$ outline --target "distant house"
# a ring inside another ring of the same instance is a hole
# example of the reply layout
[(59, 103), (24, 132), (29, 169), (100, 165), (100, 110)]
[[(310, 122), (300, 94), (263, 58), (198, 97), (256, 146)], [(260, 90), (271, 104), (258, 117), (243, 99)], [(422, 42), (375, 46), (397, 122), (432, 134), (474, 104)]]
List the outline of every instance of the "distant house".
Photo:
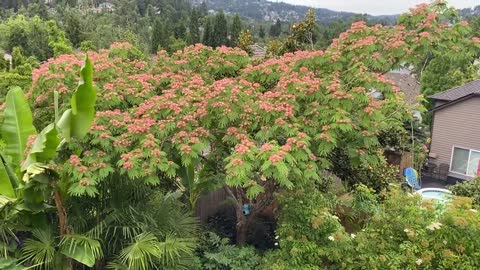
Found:
[(113, 12), (115, 9), (115, 5), (113, 3), (105, 2), (104, 3), (100, 3), (98, 7), (100, 9), (104, 12)]
[[(420, 85), (417, 80), (417, 79), (412, 76), (409, 71), (403, 70), (395, 70), (385, 74), (386, 78), (390, 80), (398, 87), (400, 91), (404, 93), (405, 97), (405, 102), (411, 106), (415, 106), (419, 104), (418, 98), (420, 95)], [(383, 93), (373, 88), (370, 93), (371, 96), (377, 99), (383, 99)], [(419, 111), (414, 110), (413, 115), (418, 121), (422, 122), (422, 117)]]
[(252, 53), (252, 57), (255, 58), (265, 58), (266, 53), (266, 49), (262, 47), (256, 43), (252, 45), (251, 44), (250, 49)]
[[(392, 71), (385, 75), (388, 79), (394, 82), (395, 84), (405, 96), (405, 102), (412, 106), (419, 105), (420, 102), (418, 98), (421, 95), (420, 90), (420, 85), (416, 78), (411, 75), (410, 72), (406, 72), (402, 70)], [(422, 123), (422, 117), (420, 112), (415, 110), (412, 115)]]
[(434, 102), (432, 132), (432, 139), (430, 148), (429, 163), (444, 168), (447, 179), (455, 181), (462, 180), (468, 180), (480, 174), (480, 80), (477, 80), (434, 95), (429, 98)]

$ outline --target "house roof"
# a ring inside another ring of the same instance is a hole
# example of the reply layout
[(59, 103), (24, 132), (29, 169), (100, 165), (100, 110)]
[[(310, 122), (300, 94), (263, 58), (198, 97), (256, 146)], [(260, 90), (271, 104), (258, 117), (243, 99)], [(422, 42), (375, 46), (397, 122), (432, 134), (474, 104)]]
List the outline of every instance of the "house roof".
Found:
[(419, 102), (417, 98), (420, 94), (420, 85), (414, 77), (407, 73), (391, 72), (384, 75), (394, 82), (400, 89), (405, 95), (405, 101), (410, 105), (417, 105)]
[(450, 102), (468, 96), (472, 94), (480, 94), (480, 80), (476, 80), (466, 84), (438, 93), (429, 97), (430, 99)]
[(266, 54), (266, 49), (260, 46), (256, 43), (252, 45), (251, 44), (250, 49), (251, 49), (253, 58), (264, 58)]
[(480, 97), (480, 92), (476, 93), (472, 93), (459, 98), (448, 102), (442, 105), (436, 107), (431, 110), (433, 112), (437, 111), (450, 106), (458, 103), (471, 98), (474, 97)]

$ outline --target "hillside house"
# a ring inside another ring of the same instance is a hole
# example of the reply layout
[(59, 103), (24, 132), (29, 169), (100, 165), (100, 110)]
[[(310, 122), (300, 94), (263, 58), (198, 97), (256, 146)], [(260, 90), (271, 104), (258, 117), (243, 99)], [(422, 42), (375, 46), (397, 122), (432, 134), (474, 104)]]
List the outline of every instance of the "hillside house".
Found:
[(430, 147), (429, 164), (435, 167), (442, 168), (443, 166), (445, 172), (443, 176), (449, 183), (471, 179), (476, 176), (480, 175), (480, 79), (466, 84), (431, 96), (430, 99), (434, 102), (432, 132), (432, 139)]

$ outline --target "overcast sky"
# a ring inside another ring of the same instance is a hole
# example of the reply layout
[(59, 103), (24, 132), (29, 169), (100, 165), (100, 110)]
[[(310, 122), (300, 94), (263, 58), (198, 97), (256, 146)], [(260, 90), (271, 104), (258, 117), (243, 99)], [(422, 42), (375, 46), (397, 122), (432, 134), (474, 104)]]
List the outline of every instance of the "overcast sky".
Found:
[[(401, 13), (416, 5), (421, 3), (430, 2), (430, 0), (357, 0), (270, 0), (276, 2), (285, 2), (294, 4), (311, 6), (341, 11), (347, 11), (359, 13), (368, 13), (373, 15), (388, 14), (396, 14)], [(458, 8), (473, 7), (480, 4), (480, 0), (450, 0), (448, 3)]]

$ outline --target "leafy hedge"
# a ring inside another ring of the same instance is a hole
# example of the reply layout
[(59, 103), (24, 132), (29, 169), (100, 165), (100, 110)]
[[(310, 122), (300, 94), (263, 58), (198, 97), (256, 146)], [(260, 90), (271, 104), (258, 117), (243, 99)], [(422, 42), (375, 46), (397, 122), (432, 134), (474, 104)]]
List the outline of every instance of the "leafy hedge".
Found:
[(280, 240), (280, 248), (266, 256), (260, 269), (422, 269), (480, 269), (480, 214), (472, 208), (471, 200), (467, 198), (457, 198), (443, 210), (429, 202), (422, 202), (420, 198), (395, 188), (387, 194), (386, 199), (379, 204), (370, 190), (361, 186), (352, 194), (353, 200), (349, 206), (353, 209), (351, 217), (355, 217), (355, 213), (369, 214), (362, 229), (348, 232), (342, 224), (346, 221), (337, 217), (337, 213), (342, 204), (339, 198), (310, 190), (299, 190), (281, 198), (283, 205), (278, 233)]
[(471, 197), (473, 200), (474, 205), (478, 208), (479, 206), (480, 208), (480, 177), (470, 181), (465, 181), (463, 182), (450, 187), (449, 189), (451, 190), (453, 194), (460, 196)]

